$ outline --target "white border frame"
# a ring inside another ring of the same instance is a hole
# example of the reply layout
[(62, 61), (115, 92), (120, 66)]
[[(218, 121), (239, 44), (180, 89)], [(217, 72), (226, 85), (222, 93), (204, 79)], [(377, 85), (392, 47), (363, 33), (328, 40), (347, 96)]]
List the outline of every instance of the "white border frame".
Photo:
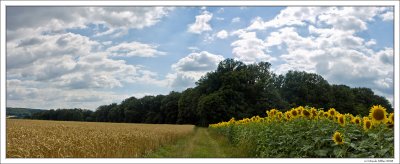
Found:
[[(11, 1), (3, 0), (1, 3), (1, 40), (0, 44), (1, 54), (1, 103), (1, 144), (0, 161), (3, 163), (268, 163), (272, 162), (275, 163), (381, 163), (379, 160), (386, 163), (399, 163), (399, 114), (399, 35), (399, 1), (313, 1), (229, 1), (100, 1), (96, 2), (90, 1)], [(29, 159), (15, 159), (5, 158), (6, 152), (5, 130), (6, 128), (5, 123), (6, 95), (5, 91), (6, 67), (5, 54), (6, 42), (5, 38), (6, 34), (5, 22), (6, 14), (5, 10), (6, 6), (127, 6), (125, 5), (134, 6), (308, 6), (306, 5), (315, 6), (394, 6), (394, 65), (394, 106), (396, 123), (394, 128), (395, 132), (395, 158), (341, 158), (323, 158), (269, 158), (210, 158), (203, 159), (195, 158), (142, 158), (77, 158), (39, 159), (35, 158)], [(391, 159), (393, 162), (386, 161)]]

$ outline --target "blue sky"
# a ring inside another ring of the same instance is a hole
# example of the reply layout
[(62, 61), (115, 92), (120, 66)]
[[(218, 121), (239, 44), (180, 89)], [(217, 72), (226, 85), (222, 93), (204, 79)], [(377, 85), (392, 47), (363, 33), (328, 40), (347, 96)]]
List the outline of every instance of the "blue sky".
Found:
[(215, 69), (219, 62), (227, 58), (233, 58), (248, 63), (267, 61), (272, 63), (272, 70), (280, 75), (290, 70), (306, 71), (320, 74), (332, 84), (344, 84), (353, 87), (369, 87), (377, 94), (393, 102), (393, 8), (387, 7), (6, 7), (7, 47), (7, 106), (39, 108), (85, 108), (94, 109), (98, 106), (114, 102), (118, 103), (131, 96), (140, 97), (145, 95), (168, 94), (171, 90), (180, 91), (193, 86), (198, 79), (207, 72)]

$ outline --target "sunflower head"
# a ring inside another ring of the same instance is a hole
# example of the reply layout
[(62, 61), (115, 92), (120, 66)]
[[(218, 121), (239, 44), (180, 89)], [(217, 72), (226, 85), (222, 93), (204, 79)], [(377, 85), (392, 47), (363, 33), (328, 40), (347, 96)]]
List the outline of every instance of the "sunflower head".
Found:
[(291, 110), (291, 113), (290, 111), (292, 118), (296, 118), (297, 117), (299, 113), (298, 114), (297, 110)]
[(324, 112), (323, 115), (326, 119), (327, 118), (330, 116), (328, 112)]
[(298, 115), (299, 116), (303, 115), (302, 114), (302, 111), (305, 109), (301, 106), (300, 106), (296, 108)]
[(288, 111), (284, 113), (285, 117), (285, 118), (287, 121), (291, 120), (291, 112)]
[(276, 109), (271, 109), (271, 110), (266, 112), (268, 115), (268, 117), (273, 118), (274, 117), (276, 113)]
[(352, 119), (352, 123), (359, 125), (361, 124), (361, 118), (357, 116)]
[(363, 122), (363, 128), (366, 132), (367, 131), (372, 128), (373, 123), (372, 122), (372, 121), (368, 119), (364, 119)]
[(337, 114), (337, 119), (338, 123), (342, 126), (345, 126), (346, 121), (345, 116), (341, 114)]
[(332, 139), (335, 143), (339, 145), (344, 143), (344, 140), (342, 134), (340, 132), (336, 131), (332, 137)]
[(311, 116), (312, 118), (316, 118), (318, 116), (318, 112), (315, 108), (311, 108), (310, 112), (311, 110)]
[(302, 116), (306, 118), (310, 118), (311, 117), (311, 113), (306, 109), (303, 109), (301, 115), (302, 113)]
[(330, 108), (328, 111), (330, 117), (334, 118), (334, 117), (336, 114), (337, 113), (335, 109), (334, 108)]
[(278, 112), (277, 111), (276, 116), (278, 119), (279, 120), (281, 120), (283, 117), (283, 113), (282, 112)]
[(386, 123), (388, 121), (387, 116), (386, 108), (385, 108), (380, 105), (373, 105), (375, 106), (371, 107), (369, 116), (374, 124)]

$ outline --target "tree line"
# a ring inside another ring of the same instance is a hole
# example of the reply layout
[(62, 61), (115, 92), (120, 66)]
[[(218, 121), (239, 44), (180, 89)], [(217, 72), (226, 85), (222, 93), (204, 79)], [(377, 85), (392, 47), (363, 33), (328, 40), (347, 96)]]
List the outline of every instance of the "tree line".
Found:
[(52, 110), (36, 113), (31, 116), (34, 119), (79, 121), (114, 122), (141, 123), (187, 124), (194, 124), (200, 126), (208, 126), (208, 124), (228, 120), (233, 117), (239, 119), (256, 115), (265, 116), (265, 111), (274, 108), (284, 111), (301, 105), (327, 109), (332, 107), (341, 113), (349, 113), (364, 116), (368, 114), (369, 108), (373, 105), (379, 104), (387, 108), (389, 112), (394, 110), (388, 100), (381, 96), (375, 95), (371, 89), (367, 88), (354, 88), (344, 85), (331, 85), (321, 76), (317, 74), (298, 71), (290, 71), (283, 75), (277, 75), (270, 70), (271, 64), (267, 62), (262, 62), (251, 64), (244, 64), (243, 62), (231, 59), (227, 59), (220, 62), (216, 70), (208, 73), (196, 82), (196, 86), (180, 92), (173, 91), (166, 95), (146, 96), (142, 98), (131, 97), (126, 99), (119, 104), (114, 103), (100, 106), (94, 111), (82, 109), (62, 109)]

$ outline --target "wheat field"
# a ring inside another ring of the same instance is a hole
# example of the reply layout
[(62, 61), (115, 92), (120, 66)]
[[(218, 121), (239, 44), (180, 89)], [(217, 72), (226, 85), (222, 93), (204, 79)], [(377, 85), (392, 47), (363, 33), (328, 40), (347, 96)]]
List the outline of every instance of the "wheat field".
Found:
[(7, 119), (6, 124), (6, 154), (7, 158), (118, 158), (141, 157), (154, 151), (161, 146), (173, 143), (179, 139), (193, 133), (194, 125), (139, 124), (123, 123), (106, 123), (59, 121), (25, 120), (11, 119)]

